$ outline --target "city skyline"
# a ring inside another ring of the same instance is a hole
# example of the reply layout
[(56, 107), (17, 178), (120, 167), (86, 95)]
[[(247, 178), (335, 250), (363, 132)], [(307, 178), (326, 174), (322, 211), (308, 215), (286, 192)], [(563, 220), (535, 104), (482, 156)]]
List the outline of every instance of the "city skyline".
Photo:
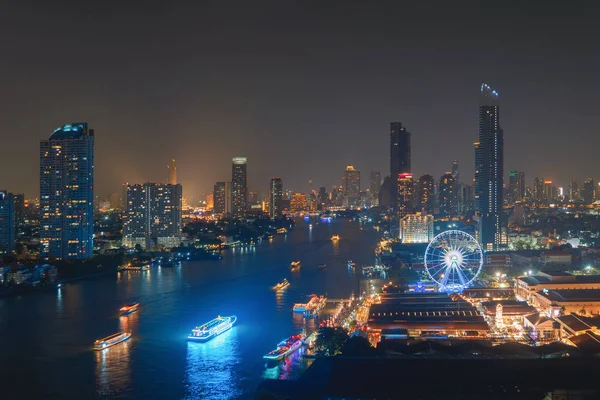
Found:
[[(13, 3), (0, 18), (3, 36), (23, 39), (8, 42), (1, 75), (12, 78), (3, 82), (6, 92), (16, 94), (0, 106), (6, 155), (0, 162), (2, 170), (16, 171), (3, 176), (3, 187), (31, 198), (38, 196), (36, 144), (50, 130), (71, 120), (86, 120), (101, 135), (96, 144), (97, 194), (117, 193), (124, 182), (164, 181), (167, 154), (178, 159), (178, 179), (189, 195), (210, 191), (214, 183), (228, 177), (228, 159), (242, 153), (252, 165), (248, 186), (265, 191), (271, 176), (280, 175), (288, 187), (306, 191), (310, 178), (316, 187), (340, 184), (339, 170), (350, 163), (362, 171), (389, 169), (386, 157), (389, 121), (401, 120), (412, 132), (412, 175), (431, 174), (437, 178), (447, 171), (453, 159), (459, 160), (463, 182), (473, 177), (471, 144), (478, 125), (474, 117), (479, 82), (485, 81), (503, 92), (503, 126), (513, 139), (507, 140), (505, 168), (567, 184), (570, 179), (584, 180), (600, 167), (593, 151), (596, 146), (595, 73), (598, 63), (588, 46), (594, 24), (584, 23), (592, 15), (570, 7), (545, 6), (545, 19), (528, 20), (502, 6), (489, 13), (473, 9), (459, 12), (442, 7), (433, 11), (416, 6), (403, 11), (405, 23), (393, 23), (396, 10), (367, 5), (353, 6), (351, 1), (340, 13), (331, 5), (280, 5), (265, 12), (246, 5), (232, 11), (223, 5), (191, 6), (185, 13), (172, 8), (167, 19), (162, 8), (148, 6), (144, 18), (135, 19), (136, 8), (123, 7), (118, 18), (107, 25), (105, 17), (90, 21), (90, 27), (76, 36), (55, 28), (85, 17), (89, 6), (72, 7), (45, 19), (45, 7), (37, 11)], [(563, 134), (568, 131), (570, 143), (582, 143), (576, 163), (556, 163), (565, 158)], [(77, 53), (83, 46), (91, 57), (78, 63), (54, 55)], [(161, 43), (154, 42), (152, 33), (158, 21), (165, 29)], [(302, 170), (286, 162), (293, 157), (304, 158)], [(268, 154), (264, 142), (284, 151)], [(472, 35), (485, 25), (486, 39)], [(130, 157), (131, 149), (140, 149), (144, 157)], [(314, 37), (303, 32), (308, 23), (314, 28)], [(226, 14), (221, 25), (209, 23)], [(569, 50), (569, 57), (560, 57), (563, 48)], [(184, 24), (188, 17), (198, 23)], [(511, 32), (500, 34), (510, 24)], [(536, 151), (543, 142), (544, 152)]]

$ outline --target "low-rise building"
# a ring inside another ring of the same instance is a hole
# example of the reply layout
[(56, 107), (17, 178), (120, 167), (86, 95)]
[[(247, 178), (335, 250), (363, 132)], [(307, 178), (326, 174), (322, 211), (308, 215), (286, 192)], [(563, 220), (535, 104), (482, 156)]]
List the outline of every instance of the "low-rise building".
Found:
[(552, 340), (557, 337), (558, 329), (555, 329), (555, 321), (551, 318), (544, 314), (540, 313), (534, 313), (523, 317), (523, 326), (531, 331), (531, 336), (536, 340)]
[(600, 275), (574, 275), (564, 272), (540, 272), (538, 275), (532, 276), (519, 277), (514, 279), (514, 287), (516, 295), (525, 300), (530, 301), (536, 293), (544, 289), (549, 290), (569, 290), (592, 289), (600, 289)]
[(560, 315), (567, 315), (573, 313), (583, 315), (600, 315), (600, 289), (589, 289), (585, 290), (575, 289), (569, 289), (551, 290), (545, 289), (535, 293), (530, 300), (531, 304), (541, 311), (551, 316), (556, 317)]

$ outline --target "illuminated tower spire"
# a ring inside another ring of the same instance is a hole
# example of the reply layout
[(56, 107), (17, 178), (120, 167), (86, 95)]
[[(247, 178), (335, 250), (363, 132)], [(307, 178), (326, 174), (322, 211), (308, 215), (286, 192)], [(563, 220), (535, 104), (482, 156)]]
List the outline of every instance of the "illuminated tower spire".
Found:
[(169, 165), (167, 166), (168, 170), (168, 184), (175, 185), (177, 184), (177, 179), (176, 162), (174, 157), (173, 157)]

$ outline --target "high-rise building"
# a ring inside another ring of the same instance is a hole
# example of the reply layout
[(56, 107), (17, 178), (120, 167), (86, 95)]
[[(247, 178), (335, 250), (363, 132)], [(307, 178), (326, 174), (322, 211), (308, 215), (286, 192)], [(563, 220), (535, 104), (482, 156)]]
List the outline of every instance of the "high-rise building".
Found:
[(522, 200), (525, 195), (524, 176), (523, 172), (514, 171), (510, 171), (509, 175), (508, 196), (509, 194), (508, 202), (513, 203)]
[(12, 194), (13, 201), (14, 205), (14, 221), (15, 227), (22, 227), (25, 222), (25, 202), (24, 193), (18, 194)]
[(391, 122), (390, 125), (390, 186), (390, 193), (392, 201), (392, 205), (396, 208), (399, 204), (398, 197), (398, 180), (400, 174), (404, 174), (411, 173), (411, 135), (402, 124), (401, 122)]
[(411, 135), (402, 124), (401, 122), (390, 122), (390, 176), (395, 180), (402, 173), (411, 173)]
[(168, 248), (177, 246), (181, 243), (182, 220), (182, 189), (181, 185), (149, 183), (144, 184), (128, 185), (127, 196), (127, 206), (123, 228), (123, 245), (134, 248), (138, 243), (143, 248), (150, 248), (163, 247)]
[(544, 199), (550, 201), (554, 200), (555, 197), (551, 180), (544, 180)]
[(290, 211), (293, 212), (301, 212), (307, 210), (308, 206), (307, 198), (306, 194), (302, 193), (294, 193), (291, 195), (290, 202)]
[(327, 192), (325, 187), (321, 187), (319, 188), (318, 199), (319, 204), (318, 206), (318, 210), (324, 210), (327, 208), (328, 204), (328, 199)]
[(348, 208), (354, 208), (360, 206), (360, 171), (350, 164), (346, 169), (344, 173), (344, 195), (346, 199)]
[(421, 176), (418, 181), (417, 188), (417, 206), (419, 211), (430, 214), (433, 213), (434, 208), (435, 204), (434, 193), (434, 186), (435, 184), (433, 176), (425, 174)]
[(269, 193), (269, 215), (272, 220), (282, 215), (282, 207), (283, 189), (282, 180), (278, 177), (273, 177), (270, 182)]
[(378, 205), (380, 186), (381, 188), (381, 173), (378, 171), (371, 171), (370, 174), (370, 188), (371, 204), (374, 205)]
[(231, 207), (227, 207), (226, 202), (227, 197), (226, 190), (226, 186), (227, 188), (226, 182), (216, 182), (214, 186), (213, 193), (213, 201), (214, 205), (213, 210), (215, 214), (220, 214), (222, 215), (226, 213), (226, 209)]
[(43, 259), (86, 259), (93, 255), (94, 222), (93, 217), (94, 195), (94, 130), (88, 128), (88, 123), (71, 123), (56, 129), (48, 139), (40, 141), (40, 254)]
[(14, 250), (15, 238), (15, 204), (13, 195), (7, 191), (3, 190), (0, 190), (0, 255), (5, 254), (10, 254)]
[(537, 177), (534, 178), (533, 191), (533, 196), (536, 201), (541, 201), (545, 200), (544, 189), (544, 185), (543, 180)]
[(459, 174), (460, 176), (459, 169), (459, 165), (457, 160), (454, 160), (452, 163), (452, 168), (451, 173), (456, 183), (459, 183)]
[(570, 181), (569, 190), (569, 198), (571, 202), (576, 202), (580, 200), (581, 201), (578, 181), (572, 181), (574, 180)]
[(168, 184), (172, 185), (176, 185), (177, 183), (177, 176), (176, 161), (174, 157), (173, 157), (169, 165), (168, 166)]
[(398, 201), (397, 208), (399, 217), (402, 217), (414, 211), (414, 184), (413, 175), (410, 173), (400, 173), (398, 177), (397, 184), (397, 197)]
[(504, 140), (503, 131), (500, 124), (498, 98), (498, 93), (486, 84), (482, 84), (479, 111), (479, 139), (475, 146), (475, 192), (476, 208), (480, 215), (480, 227), (479, 238), (485, 250), (496, 250), (508, 246), (508, 221), (503, 209), (503, 160)]
[(439, 183), (438, 192), (439, 214), (442, 216), (451, 216), (456, 214), (457, 200), (457, 192), (456, 183), (454, 178), (451, 173), (452, 172), (448, 172), (442, 176)]
[(409, 214), (401, 218), (400, 223), (400, 238), (404, 244), (425, 243), (430, 243), (434, 236), (434, 229), (433, 225), (434, 219), (432, 214), (414, 213), (416, 214)]
[(593, 203), (595, 199), (595, 191), (594, 182), (593, 178), (588, 178), (584, 181), (583, 188), (580, 192), (580, 194), (584, 203), (589, 204)]
[(247, 209), (247, 157), (236, 157), (232, 159), (232, 213), (235, 218), (241, 218), (244, 216)]

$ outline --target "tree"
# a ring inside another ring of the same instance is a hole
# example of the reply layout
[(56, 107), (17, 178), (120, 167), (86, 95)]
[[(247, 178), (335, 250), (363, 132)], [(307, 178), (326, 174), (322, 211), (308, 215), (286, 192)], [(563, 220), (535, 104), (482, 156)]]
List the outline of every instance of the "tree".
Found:
[(340, 327), (321, 327), (319, 330), (315, 345), (316, 350), (319, 355), (328, 356), (333, 356), (341, 353), (341, 350), (344, 344), (348, 339), (348, 331)]
[(138, 242), (135, 246), (135, 250), (138, 255), (142, 253), (143, 251), (142, 247)]
[(344, 356), (359, 357), (371, 356), (375, 353), (375, 349), (371, 345), (368, 339), (364, 337), (360, 336), (353, 336), (346, 341), (342, 347), (341, 352)]

